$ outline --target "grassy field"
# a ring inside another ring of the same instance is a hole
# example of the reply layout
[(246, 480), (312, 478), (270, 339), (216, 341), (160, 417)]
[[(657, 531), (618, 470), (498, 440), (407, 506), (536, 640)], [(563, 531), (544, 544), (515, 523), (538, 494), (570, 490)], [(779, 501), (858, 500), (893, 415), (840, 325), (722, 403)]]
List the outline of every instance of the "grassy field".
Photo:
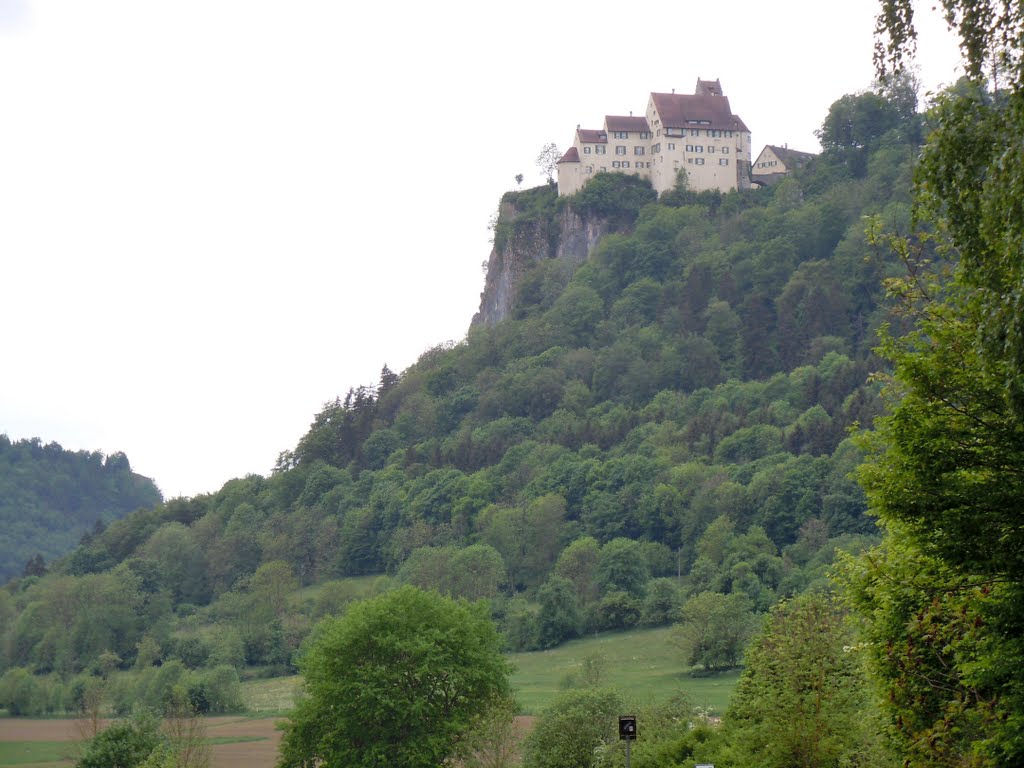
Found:
[[(719, 715), (724, 711), (739, 676), (738, 671), (703, 677), (691, 677), (687, 668), (681, 664), (679, 650), (669, 642), (669, 627), (603, 634), (570, 642), (551, 650), (513, 654), (509, 657), (516, 668), (511, 681), (524, 714), (537, 714), (562, 690), (569, 677), (579, 676), (584, 660), (590, 657), (601, 658), (604, 667), (603, 682), (617, 688), (638, 704), (665, 700), (681, 692), (694, 704)], [(283, 714), (292, 707), (301, 678), (295, 676), (245, 682), (242, 686), (243, 698), (250, 712), (257, 714)]]
[(242, 683), (242, 698), (249, 712), (263, 716), (270, 715), (283, 714), (293, 708), (295, 695), (301, 683), (301, 677), (293, 676), (247, 681)]
[(67, 742), (55, 741), (0, 741), (0, 766), (46, 766), (69, 765), (75, 746)]
[(588, 657), (601, 659), (603, 669), (602, 682), (617, 688), (629, 699), (639, 704), (664, 701), (676, 694), (683, 694), (694, 704), (719, 715), (724, 711), (739, 677), (738, 671), (702, 677), (690, 677), (688, 668), (681, 664), (679, 650), (669, 642), (669, 627), (603, 634), (573, 641), (547, 651), (512, 654), (510, 658), (517, 668), (511, 679), (523, 713), (535, 714), (544, 708), (560, 691), (567, 679), (579, 675)]

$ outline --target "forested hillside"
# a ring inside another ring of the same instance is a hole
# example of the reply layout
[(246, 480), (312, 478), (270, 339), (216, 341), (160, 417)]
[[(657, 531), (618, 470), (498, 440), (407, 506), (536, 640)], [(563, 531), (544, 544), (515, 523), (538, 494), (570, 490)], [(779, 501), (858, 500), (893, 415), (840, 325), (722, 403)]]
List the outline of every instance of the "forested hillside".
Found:
[(0, 543), (0, 583), (22, 574), (31, 559), (30, 571), (41, 571), (45, 563), (70, 551), (84, 535), (93, 535), (109, 522), (141, 508), (150, 508), (161, 501), (161, 496), (153, 481), (132, 472), (128, 459), (122, 452), (105, 457), (99, 452), (68, 451), (55, 443), (42, 444), (39, 439), (12, 441), (0, 433)]
[(692, 619), (692, 625), (730, 629), (691, 636), (687, 661), (711, 670), (735, 665), (757, 615), (822, 579), (837, 549), (860, 550), (876, 536), (862, 492), (850, 475), (863, 457), (847, 437), (852, 427), (869, 425), (882, 407), (873, 382), (875, 331), (886, 318), (881, 279), (901, 269), (864, 234), (874, 217), (890, 230), (908, 226), (911, 167), (922, 133), (912, 96), (902, 85), (842, 98), (823, 121), (823, 156), (775, 187), (727, 194), (690, 192), (682, 185), (658, 200), (647, 184), (619, 175), (599, 175), (575, 198), (559, 200), (551, 186), (506, 195), (506, 202), (527, 213), (517, 224), (498, 222), (498, 238), (527, 222), (554, 222), (561, 205), (603, 220), (612, 229), (587, 262), (577, 267), (542, 258), (522, 279), (512, 318), (491, 327), (474, 326), (464, 340), (431, 349), (400, 375), (385, 367), (378, 382), (326, 403), (294, 450), (283, 452), (273, 475), (232, 480), (215, 494), (169, 501), (110, 524), (43, 576), (13, 582), (0, 592), (1, 668), (9, 679), (31, 672), (51, 710), (73, 703), (66, 681), (134, 668), (141, 682), (123, 685), (119, 707), (155, 698), (194, 669), (220, 666), (285, 671), (312, 623), (358, 595), (348, 576), (381, 576), (380, 581), (360, 580), (358, 590), (375, 591), (395, 580), (489, 601), (511, 649), (549, 647), (584, 632)]

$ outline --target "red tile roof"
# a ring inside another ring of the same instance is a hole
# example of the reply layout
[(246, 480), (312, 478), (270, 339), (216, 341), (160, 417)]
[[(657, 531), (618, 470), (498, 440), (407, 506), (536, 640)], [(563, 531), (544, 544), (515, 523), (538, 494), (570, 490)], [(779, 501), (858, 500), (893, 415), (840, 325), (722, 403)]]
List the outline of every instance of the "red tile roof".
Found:
[(607, 132), (603, 130), (583, 129), (577, 128), (577, 135), (581, 143), (607, 143)]
[(651, 93), (651, 98), (664, 126), (668, 128), (680, 128), (696, 126), (729, 130), (749, 131), (741, 119), (732, 113), (727, 96)]
[(560, 164), (570, 162), (580, 162), (579, 154), (577, 149), (574, 145), (567, 150), (558, 162)]
[(605, 124), (607, 131), (645, 132), (649, 132), (650, 130), (646, 117), (640, 116), (605, 116)]

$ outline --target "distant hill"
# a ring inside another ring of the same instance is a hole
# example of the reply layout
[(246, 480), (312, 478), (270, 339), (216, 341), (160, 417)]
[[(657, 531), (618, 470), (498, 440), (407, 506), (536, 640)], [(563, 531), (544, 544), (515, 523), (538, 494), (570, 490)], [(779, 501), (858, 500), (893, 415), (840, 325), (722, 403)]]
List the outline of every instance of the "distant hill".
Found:
[(99, 452), (69, 451), (52, 442), (45, 445), (37, 438), (11, 442), (7, 435), (0, 435), (0, 584), (22, 573), (28, 561), (39, 554), (45, 563), (65, 554), (76, 546), (85, 535), (98, 532), (108, 523), (140, 508), (154, 506), (163, 500), (152, 480), (132, 472), (128, 459), (122, 452), (105, 457)]
[[(865, 235), (870, 216), (889, 229), (906, 231), (910, 217), (910, 178), (920, 139), (918, 117), (858, 95), (843, 103), (864, 113), (855, 123), (866, 135), (838, 144), (772, 188), (719, 194), (678, 188), (658, 197), (646, 182), (620, 174), (599, 174), (575, 196), (560, 199), (549, 185), (504, 195), (480, 313), (464, 339), (429, 350), (400, 375), (384, 368), (378, 381), (326, 402), (294, 449), (282, 453), (273, 474), (232, 480), (216, 493), (171, 501), (114, 522), (55, 565), (56, 574), (0, 592), (0, 612), (9, 611), (3, 665), (66, 675), (85, 669), (108, 650), (124, 670), (173, 657), (192, 668), (222, 663), (286, 670), (298, 645), (319, 617), (340, 611), (348, 600), (398, 581), (488, 601), (513, 650), (548, 647), (592, 631), (666, 625), (687, 605), (731, 617), (726, 626), (744, 625), (778, 600), (822, 581), (837, 549), (857, 550), (877, 535), (860, 488), (850, 475), (862, 456), (847, 435), (879, 414), (875, 330), (889, 318), (882, 281), (902, 267)], [(720, 669), (735, 666), (741, 637), (685, 663)]]

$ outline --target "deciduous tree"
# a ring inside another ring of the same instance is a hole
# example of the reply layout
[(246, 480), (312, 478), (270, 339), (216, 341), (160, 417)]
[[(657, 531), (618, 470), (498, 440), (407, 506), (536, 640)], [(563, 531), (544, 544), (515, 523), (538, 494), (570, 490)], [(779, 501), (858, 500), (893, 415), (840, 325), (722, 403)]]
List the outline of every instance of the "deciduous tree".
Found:
[(286, 725), (280, 767), (296, 768), (321, 764), (373, 768), (404, 766), (411, 768), (434, 768), (466, 747), (466, 737), (477, 718), (508, 697), (508, 665), (502, 656), (499, 636), (482, 608), (407, 586), (365, 602), (353, 604), (341, 619), (327, 619), (317, 630), (300, 664), (304, 677), (306, 694)]

